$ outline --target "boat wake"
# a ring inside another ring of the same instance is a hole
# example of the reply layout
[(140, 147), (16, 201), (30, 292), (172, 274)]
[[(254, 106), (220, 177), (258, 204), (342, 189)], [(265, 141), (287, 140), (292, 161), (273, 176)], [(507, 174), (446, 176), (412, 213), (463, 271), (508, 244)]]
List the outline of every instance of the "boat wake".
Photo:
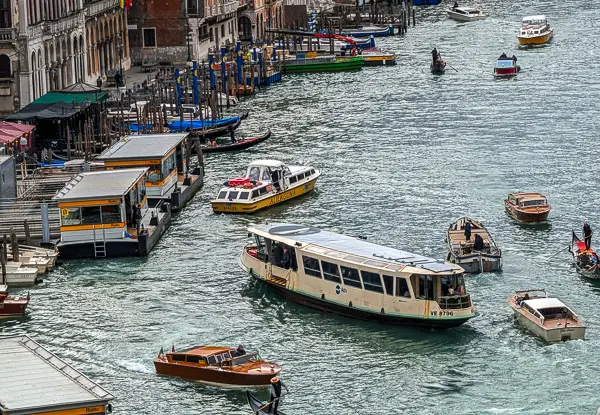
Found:
[(123, 368), (129, 371), (134, 372), (141, 373), (150, 374), (154, 373), (153, 369), (143, 364), (138, 362), (128, 361), (118, 361), (117, 364), (118, 366)]

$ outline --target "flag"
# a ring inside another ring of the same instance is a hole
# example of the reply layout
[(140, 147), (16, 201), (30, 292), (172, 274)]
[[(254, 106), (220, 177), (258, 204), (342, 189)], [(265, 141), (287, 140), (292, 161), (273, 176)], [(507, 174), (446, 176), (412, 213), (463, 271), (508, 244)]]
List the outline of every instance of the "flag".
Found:
[(129, 10), (132, 5), (133, 0), (122, 0), (120, 1), (125, 1), (126, 3), (126, 9)]
[(123, 9), (126, 7), (126, 1), (129, 1), (127, 0), (120, 0), (120, 8)]

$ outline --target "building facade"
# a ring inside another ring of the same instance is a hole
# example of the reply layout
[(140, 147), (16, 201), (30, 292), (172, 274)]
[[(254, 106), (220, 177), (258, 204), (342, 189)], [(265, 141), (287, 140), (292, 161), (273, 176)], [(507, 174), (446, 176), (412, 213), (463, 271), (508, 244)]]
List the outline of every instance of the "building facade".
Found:
[[(105, 76), (109, 71), (118, 69), (123, 64), (124, 69), (129, 68), (126, 22), (126, 14), (119, 6), (119, 0), (0, 0), (0, 113), (5, 114), (11, 113), (28, 104), (48, 92), (58, 90), (78, 82), (95, 82), (98, 75)], [(118, 59), (120, 49), (124, 59)]]
[(145, 62), (159, 63), (163, 62), (173, 64), (205, 59), (210, 48), (217, 48), (233, 42), (237, 39), (237, 9), (243, 6), (245, 0), (186, 0), (166, 0), (164, 1), (139, 1), (134, 3), (129, 11), (128, 19), (131, 54), (133, 64), (141, 64)]
[(283, 0), (248, 0), (247, 7), (240, 14), (238, 24), (241, 29), (239, 35), (240, 40), (247, 41), (260, 41), (267, 38), (267, 29), (284, 28), (283, 15)]

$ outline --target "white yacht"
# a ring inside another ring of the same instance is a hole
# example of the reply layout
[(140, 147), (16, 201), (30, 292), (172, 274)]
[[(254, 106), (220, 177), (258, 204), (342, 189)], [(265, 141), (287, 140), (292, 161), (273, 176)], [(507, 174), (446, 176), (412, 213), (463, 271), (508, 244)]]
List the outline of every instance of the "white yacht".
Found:
[(483, 20), (488, 17), (484, 13), (477, 9), (469, 7), (456, 7), (447, 10), (448, 17), (454, 20), (462, 22), (469, 22), (479, 20)]

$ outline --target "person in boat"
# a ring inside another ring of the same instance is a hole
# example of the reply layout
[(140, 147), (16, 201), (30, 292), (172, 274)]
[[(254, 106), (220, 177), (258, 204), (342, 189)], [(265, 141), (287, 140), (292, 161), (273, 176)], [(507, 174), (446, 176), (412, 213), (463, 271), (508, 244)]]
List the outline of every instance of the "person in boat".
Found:
[(522, 308), (524, 304), (524, 301), (529, 300), (529, 294), (527, 293), (525, 293), (524, 297), (522, 297), (521, 302), (520, 300), (519, 304)]
[(289, 391), (288, 389), (282, 381), (276, 376), (271, 379), (271, 395), (270, 402), (268, 408), (268, 413), (277, 414), (277, 411), (282, 392), (282, 386), (288, 393)]
[(513, 65), (516, 65), (517, 61), (517, 58), (513, 53), (512, 57)]
[(472, 228), (470, 222), (467, 221), (465, 224), (464, 229), (464, 234), (467, 241), (470, 241), (471, 237)]
[(139, 204), (138, 204), (135, 206), (134, 215), (136, 225), (136, 229), (139, 235), (140, 231), (141, 219), (142, 219), (141, 208)]
[(586, 250), (589, 250), (591, 246), (591, 239), (593, 234), (592, 230), (590, 226), (587, 221), (584, 221), (583, 231)]
[(508, 58), (505, 52), (504, 52), (500, 55), (499, 60), (509, 59)]
[(284, 248), (282, 258), (282, 265), (284, 269), (289, 269), (290, 267), (290, 259), (289, 252), (287, 248)]
[(451, 284), (448, 288), (448, 294), (449, 296), (453, 296), (455, 292), (455, 290), (453, 286)]
[(271, 171), (271, 177), (273, 185), (277, 191), (281, 190), (281, 188), (279, 180), (279, 171), (275, 169)]
[(485, 245), (484, 242), (483, 238), (478, 234), (475, 234), (473, 250), (481, 251), (483, 250)]
[(432, 55), (432, 64), (435, 65), (436, 65), (437, 61), (439, 60), (440, 56), (438, 52), (436, 47), (435, 46), (431, 53)]
[(233, 144), (237, 143), (236, 142), (234, 131), (234, 130), (231, 124), (229, 124), (227, 128), (228, 128), (228, 132), (230, 136), (231, 142)]
[(456, 10), (459, 6), (457, 1), (455, 1), (453, 6), (453, 10)]
[(353, 45), (351, 53), (351, 56), (357, 56), (358, 53), (356, 45)]
[(243, 345), (239, 345), (236, 351), (238, 355), (238, 356), (242, 356), (246, 354), (246, 353), (245, 349)]
[(211, 147), (217, 147), (218, 145), (215, 138), (214, 140), (213, 138), (213, 140), (210, 144)]

